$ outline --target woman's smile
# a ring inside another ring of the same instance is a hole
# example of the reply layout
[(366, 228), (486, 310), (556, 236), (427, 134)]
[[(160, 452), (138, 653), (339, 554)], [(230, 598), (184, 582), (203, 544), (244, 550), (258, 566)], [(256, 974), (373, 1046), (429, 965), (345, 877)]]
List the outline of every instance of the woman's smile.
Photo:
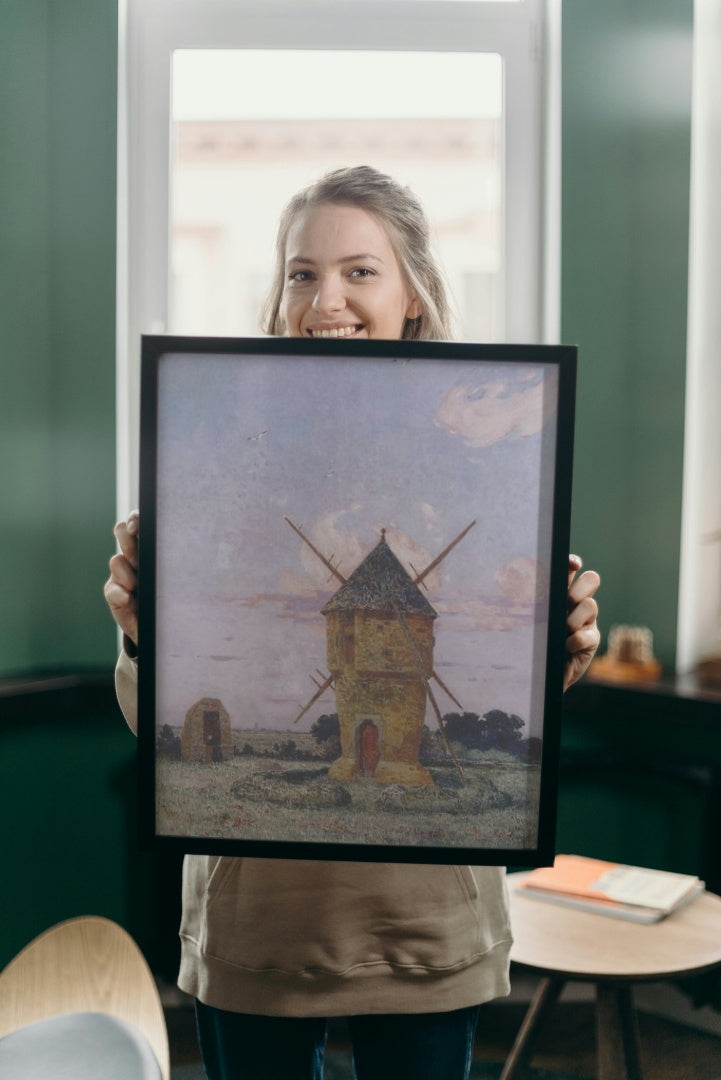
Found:
[(328, 326), (323, 325), (307, 327), (306, 332), (312, 337), (335, 338), (350, 337), (355, 336), (364, 328), (362, 324), (350, 324), (352, 325)]

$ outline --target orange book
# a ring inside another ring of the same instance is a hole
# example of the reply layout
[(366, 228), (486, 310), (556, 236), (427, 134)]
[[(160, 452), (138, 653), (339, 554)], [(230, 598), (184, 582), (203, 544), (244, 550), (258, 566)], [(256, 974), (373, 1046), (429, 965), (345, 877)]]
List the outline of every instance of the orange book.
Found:
[(573, 855), (557, 855), (553, 866), (539, 868), (530, 872), (519, 886), (529, 896), (579, 908), (646, 922), (657, 921), (704, 890), (704, 884), (695, 876), (656, 870)]

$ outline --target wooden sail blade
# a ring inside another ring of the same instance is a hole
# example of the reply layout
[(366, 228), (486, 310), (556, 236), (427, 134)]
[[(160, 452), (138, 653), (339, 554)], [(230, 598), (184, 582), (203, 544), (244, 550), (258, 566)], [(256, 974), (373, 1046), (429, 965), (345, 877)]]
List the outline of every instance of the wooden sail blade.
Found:
[(345, 584), (347, 579), (343, 576), (330, 560), (325, 557), (304, 534), (300, 528), (296, 525), (293, 522), (288, 516), (283, 516), (286, 521), (320, 560), (342, 584)]
[(442, 715), (424, 668), (423, 661), (419, 648), (398, 605), (394, 602), (393, 607), (406, 640), (409, 645), (417, 667), (424, 682), (428, 697), (437, 719), (439, 729), (445, 748), (456, 768), (462, 783), (465, 783), (465, 777), (462, 767), (453, 750), (444, 728)]
[(414, 583), (418, 584), (422, 584), (424, 589), (428, 592), (428, 588), (425, 582), (421, 582), (419, 578), (419, 572), (409, 559), (408, 565), (415, 576)]
[(456, 538), (419, 574), (414, 578), (414, 584), (419, 585), (426, 576), (442, 562), (450, 552), (467, 534), (476, 524), (475, 518), (470, 524), (466, 526)]
[(435, 713), (440, 733), (446, 750), (454, 764), (462, 782), (465, 783), (465, 776), (462, 767), (453, 750), (444, 728), (441, 712), (429, 683), (426, 679), (426, 688), (430, 702)]
[(323, 683), (319, 684), (311, 677), (313, 681), (318, 688), (316, 692), (302, 709), (293, 722), (295, 724), (307, 713), (312, 706), (333, 683), (333, 678), (332, 675), (327, 677)]
[(454, 703), (462, 712), (464, 708), (435, 670), (433, 672), (433, 677), (441, 688)]

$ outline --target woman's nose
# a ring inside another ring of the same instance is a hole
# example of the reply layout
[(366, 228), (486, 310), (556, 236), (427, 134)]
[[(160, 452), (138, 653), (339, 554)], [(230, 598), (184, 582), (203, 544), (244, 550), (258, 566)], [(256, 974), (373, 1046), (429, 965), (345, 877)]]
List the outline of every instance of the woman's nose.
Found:
[(319, 278), (313, 304), (314, 309), (320, 313), (328, 313), (340, 311), (345, 305), (345, 298), (341, 280), (335, 275), (329, 275)]

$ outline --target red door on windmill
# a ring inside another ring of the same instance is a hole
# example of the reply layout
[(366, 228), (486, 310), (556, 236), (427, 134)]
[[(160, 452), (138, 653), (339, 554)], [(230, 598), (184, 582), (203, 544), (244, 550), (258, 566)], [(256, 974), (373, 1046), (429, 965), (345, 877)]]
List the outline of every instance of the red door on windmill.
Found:
[(287, 517), (291, 526), (341, 582), (341, 586), (321, 610), (326, 619), (327, 660), (330, 674), (300, 715), (332, 685), (335, 691), (340, 732), (341, 756), (329, 769), (329, 779), (349, 781), (363, 775), (372, 775), (378, 783), (396, 783), (416, 786), (433, 784), (432, 775), (419, 761), (427, 698), (431, 702), (443, 736), (442, 717), (429, 683), (433, 677), (460, 708), (459, 704), (433, 670), (434, 622), (438, 615), (418, 587), (423, 579), (469, 531), (474, 521), (421, 573), (412, 579), (387, 544), (384, 529), (379, 542), (347, 580)]
[(359, 760), (359, 770), (362, 775), (374, 776), (380, 759), (380, 751), (378, 729), (373, 720), (367, 719), (360, 725), (359, 736), (360, 744), (358, 756)]

